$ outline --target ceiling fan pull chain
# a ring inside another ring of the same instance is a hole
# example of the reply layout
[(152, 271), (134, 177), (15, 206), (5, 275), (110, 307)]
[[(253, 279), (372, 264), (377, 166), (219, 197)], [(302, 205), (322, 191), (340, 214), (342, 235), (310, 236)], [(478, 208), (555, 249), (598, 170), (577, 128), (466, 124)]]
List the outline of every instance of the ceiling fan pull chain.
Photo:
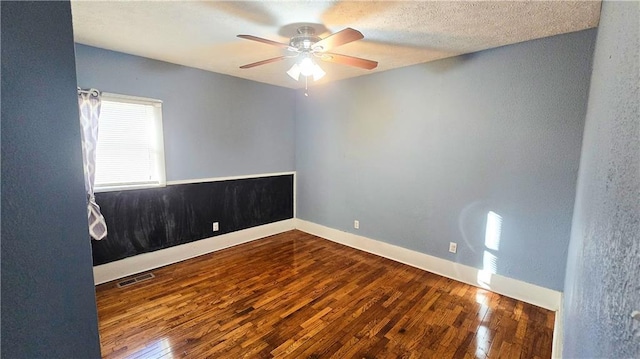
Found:
[(308, 76), (305, 76), (305, 90), (304, 94), (307, 98), (308, 96)]

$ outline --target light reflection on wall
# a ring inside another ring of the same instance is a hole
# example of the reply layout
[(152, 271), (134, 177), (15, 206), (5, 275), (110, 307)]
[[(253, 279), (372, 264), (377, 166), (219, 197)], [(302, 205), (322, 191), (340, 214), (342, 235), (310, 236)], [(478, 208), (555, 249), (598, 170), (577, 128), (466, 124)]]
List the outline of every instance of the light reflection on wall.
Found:
[(485, 249), (483, 255), (483, 269), (477, 272), (477, 284), (484, 288), (490, 289), (492, 275), (496, 273), (498, 258), (495, 252), (499, 251), (501, 237), (502, 223), (502, 217), (491, 210), (487, 215), (485, 234)]
[(494, 212), (490, 211), (487, 215), (486, 229), (485, 234), (485, 246), (489, 249), (496, 251), (500, 250), (499, 249), (502, 225), (502, 217)]

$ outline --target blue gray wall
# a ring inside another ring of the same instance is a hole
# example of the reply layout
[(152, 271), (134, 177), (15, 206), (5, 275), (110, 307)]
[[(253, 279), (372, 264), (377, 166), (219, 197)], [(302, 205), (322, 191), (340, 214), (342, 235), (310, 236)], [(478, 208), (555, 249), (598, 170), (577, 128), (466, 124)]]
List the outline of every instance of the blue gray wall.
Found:
[(167, 181), (217, 177), (293, 171), (295, 166), (294, 132), (295, 96), (292, 90), (140, 57), (77, 44), (76, 53), (78, 84), (82, 87), (95, 87), (101, 91), (159, 99), (163, 101), (163, 122)]
[(1, 124), (2, 181), (1, 312), (1, 357), (6, 358), (99, 358), (100, 352), (90, 247), (88, 236), (86, 204), (82, 168), (70, 2), (3, 2), (1, 6), (2, 119)]
[[(590, 73), (595, 30), (587, 30), (343, 81), (311, 89), (308, 99), (298, 93), (296, 130), (297, 214), (299, 218), (330, 227), (358, 234), (556, 290), (563, 290), (565, 268)], [(490, 249), (485, 242), (486, 218), (490, 210), (503, 217), (499, 250)], [(449, 241), (458, 242), (458, 254), (449, 254)], [(360, 230), (354, 230), (352, 222), (360, 220)]]
[(596, 43), (588, 106), (566, 277), (564, 323), (564, 358), (640, 358), (640, 322), (631, 320), (632, 310), (640, 310), (640, 2), (607, 2), (603, 4)]

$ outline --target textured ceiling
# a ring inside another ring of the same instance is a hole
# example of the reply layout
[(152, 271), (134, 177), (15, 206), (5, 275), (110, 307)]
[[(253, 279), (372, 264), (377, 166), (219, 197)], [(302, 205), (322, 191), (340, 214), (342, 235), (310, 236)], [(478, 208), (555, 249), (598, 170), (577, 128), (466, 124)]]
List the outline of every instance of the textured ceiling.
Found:
[(79, 43), (202, 69), (214, 72), (290, 88), (304, 87), (304, 81), (296, 82), (284, 74), (294, 61), (290, 59), (249, 69), (238, 69), (241, 65), (287, 54), (286, 50), (256, 42), (237, 38), (236, 34), (247, 34), (287, 43), (299, 24), (313, 24), (321, 38), (350, 26), (364, 33), (364, 39), (335, 48), (332, 52), (379, 61), (378, 67), (371, 71), (325, 62), (318, 63), (328, 73), (318, 84), (416, 64), (538, 38), (596, 27), (599, 19), (600, 1), (375, 1), (158, 1), (99, 1), (73, 0), (72, 7), (75, 40)]

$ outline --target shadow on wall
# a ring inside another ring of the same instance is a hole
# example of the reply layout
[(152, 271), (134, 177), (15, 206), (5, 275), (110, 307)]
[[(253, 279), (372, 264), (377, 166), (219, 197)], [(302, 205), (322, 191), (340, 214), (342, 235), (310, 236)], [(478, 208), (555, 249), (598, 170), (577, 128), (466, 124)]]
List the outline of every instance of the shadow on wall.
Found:
[(426, 63), (420, 65), (426, 72), (438, 75), (452, 71), (459, 67), (464, 65), (474, 59), (479, 53), (461, 54), (460, 56), (457, 52), (452, 52), (448, 54), (443, 54), (443, 57), (438, 60)]

